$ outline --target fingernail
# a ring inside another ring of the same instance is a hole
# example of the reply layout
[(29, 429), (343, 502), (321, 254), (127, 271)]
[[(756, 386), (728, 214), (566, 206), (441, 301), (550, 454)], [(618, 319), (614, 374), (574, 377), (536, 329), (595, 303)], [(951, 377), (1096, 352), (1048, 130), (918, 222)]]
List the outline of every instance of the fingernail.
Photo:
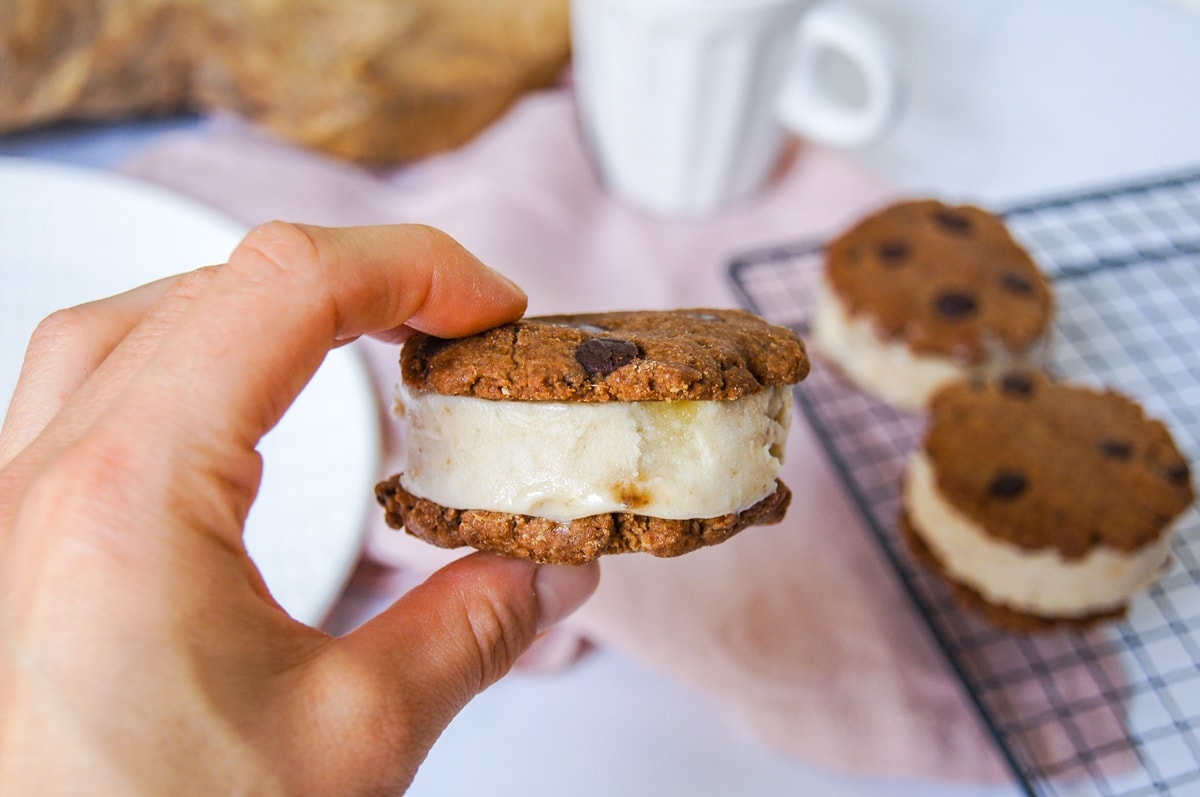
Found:
[(534, 588), (538, 605), (538, 632), (542, 631), (559, 622), (576, 610), (590, 597), (598, 586), (600, 572), (598, 563), (592, 562), (582, 566), (568, 565), (540, 565), (534, 579)]

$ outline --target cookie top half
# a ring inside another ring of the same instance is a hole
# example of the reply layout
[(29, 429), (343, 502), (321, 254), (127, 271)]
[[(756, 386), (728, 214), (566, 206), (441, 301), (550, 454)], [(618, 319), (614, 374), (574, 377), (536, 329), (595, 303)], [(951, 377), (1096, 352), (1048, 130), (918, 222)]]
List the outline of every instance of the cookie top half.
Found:
[(963, 383), (943, 390), (933, 398), (924, 449), (934, 468), (937, 488), (944, 499), (995, 537), (1027, 549), (1056, 548), (1065, 558), (1078, 558), (1100, 544), (1119, 550), (1134, 550), (1158, 538), (1195, 498), (1188, 464), (1163, 423), (1147, 416), (1139, 404), (1122, 394), (1054, 381), (1040, 373), (1020, 371), (988, 383)]
[(1053, 298), (1049, 284), (1029, 254), (1014, 240), (1001, 218), (973, 205), (951, 206), (935, 200), (913, 200), (896, 203), (866, 218), (831, 242), (827, 251), (826, 280), (851, 317), (869, 317), (881, 339), (903, 341), (912, 351), (944, 355), (963, 363), (979, 363), (998, 345), (1013, 353), (1022, 353), (1038, 342), (1050, 324)]
[(417, 332), (404, 344), (401, 354), (402, 379), (409, 388), (442, 394), (500, 400), (593, 402), (671, 400), (731, 400), (754, 394), (767, 387), (795, 384), (808, 375), (809, 363), (804, 343), (789, 329), (771, 324), (746, 311), (726, 309), (661, 310), (530, 317), (461, 339), (441, 339)]

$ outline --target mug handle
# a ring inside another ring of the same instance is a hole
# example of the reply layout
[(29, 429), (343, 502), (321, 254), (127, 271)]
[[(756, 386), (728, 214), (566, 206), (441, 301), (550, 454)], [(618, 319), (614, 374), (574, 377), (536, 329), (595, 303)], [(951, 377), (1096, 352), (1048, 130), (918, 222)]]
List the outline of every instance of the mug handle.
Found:
[[(780, 122), (793, 133), (826, 144), (847, 148), (862, 146), (876, 139), (889, 127), (895, 112), (898, 96), (898, 79), (890, 41), (872, 21), (854, 9), (822, 1), (802, 17), (797, 31), (793, 58), (777, 99), (776, 112)], [(823, 67), (831, 54), (843, 56), (856, 70), (862, 87), (861, 102), (850, 101), (836, 94)]]

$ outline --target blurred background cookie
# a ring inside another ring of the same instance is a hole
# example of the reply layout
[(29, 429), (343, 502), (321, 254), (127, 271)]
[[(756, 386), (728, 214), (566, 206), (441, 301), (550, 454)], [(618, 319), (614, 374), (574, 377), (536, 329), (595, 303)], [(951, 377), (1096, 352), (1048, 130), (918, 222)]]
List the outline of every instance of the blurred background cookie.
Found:
[(378, 164), (399, 162), (459, 146), (501, 115), (522, 92), (556, 82), (569, 57), (568, 0), (267, 0), (18, 0), (0, 5), (0, 133), (67, 120), (107, 120), (187, 111), (229, 110), (254, 121), (284, 139), (356, 161)]
[(1013, 372), (987, 383), (960, 383), (943, 390), (932, 400), (930, 423), (923, 442), (908, 463), (904, 481), (902, 528), (912, 548), (951, 581), (960, 597), (999, 625), (1025, 631), (1060, 624), (1084, 624), (1124, 615), (1130, 597), (1153, 582), (1168, 564), (1173, 524), (1195, 498), (1189, 467), (1163, 423), (1148, 417), (1137, 403), (1117, 392), (1061, 383), (1035, 372)]
[(831, 362), (863, 390), (902, 409), (920, 410), (937, 389), (956, 380), (996, 373), (1012, 366), (1037, 362), (1052, 319), (1052, 293), (1049, 284), (1027, 252), (1011, 237), (1001, 218), (975, 206), (950, 206), (935, 200), (907, 200), (890, 206), (863, 220), (830, 243), (827, 251), (826, 268), (817, 288), (812, 333), (813, 351)]

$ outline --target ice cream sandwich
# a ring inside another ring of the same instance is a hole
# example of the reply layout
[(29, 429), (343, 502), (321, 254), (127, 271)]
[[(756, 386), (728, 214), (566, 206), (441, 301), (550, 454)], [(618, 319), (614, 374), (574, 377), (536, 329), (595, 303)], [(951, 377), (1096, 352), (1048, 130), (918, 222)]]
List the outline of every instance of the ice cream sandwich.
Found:
[(403, 344), (396, 408), (406, 433), (404, 470), (376, 486), (388, 523), (437, 546), (470, 547), (547, 563), (584, 563), (606, 553), (641, 552), (671, 557), (724, 541), (748, 526), (779, 522), (787, 509), (791, 492), (778, 478), (792, 411), (791, 387), (807, 376), (809, 365), (804, 344), (796, 334), (738, 309), (615, 312), (528, 318), (461, 339), (442, 339), (418, 333)]
[(813, 353), (836, 366), (857, 388), (904, 410), (921, 411), (935, 391), (956, 381), (993, 375), (1014, 367), (1039, 364), (1052, 319), (1053, 299), (1050, 285), (1028, 252), (1010, 234), (1002, 218), (971, 205), (952, 206), (936, 200), (905, 200), (881, 209), (841, 234), (827, 246), (824, 272), (816, 283), (812, 335)]
[(1155, 581), (1169, 562), (1174, 524), (1195, 498), (1188, 464), (1163, 422), (1149, 417), (1137, 402), (1117, 392), (1057, 381), (1037, 372), (1013, 372), (988, 382), (955, 384), (934, 396), (926, 436), (907, 464), (902, 497), (901, 528), (914, 552), (950, 581), (959, 597), (994, 623), (1015, 630), (1027, 631), (1059, 626), (1084, 626), (1123, 615), (1132, 597)]

